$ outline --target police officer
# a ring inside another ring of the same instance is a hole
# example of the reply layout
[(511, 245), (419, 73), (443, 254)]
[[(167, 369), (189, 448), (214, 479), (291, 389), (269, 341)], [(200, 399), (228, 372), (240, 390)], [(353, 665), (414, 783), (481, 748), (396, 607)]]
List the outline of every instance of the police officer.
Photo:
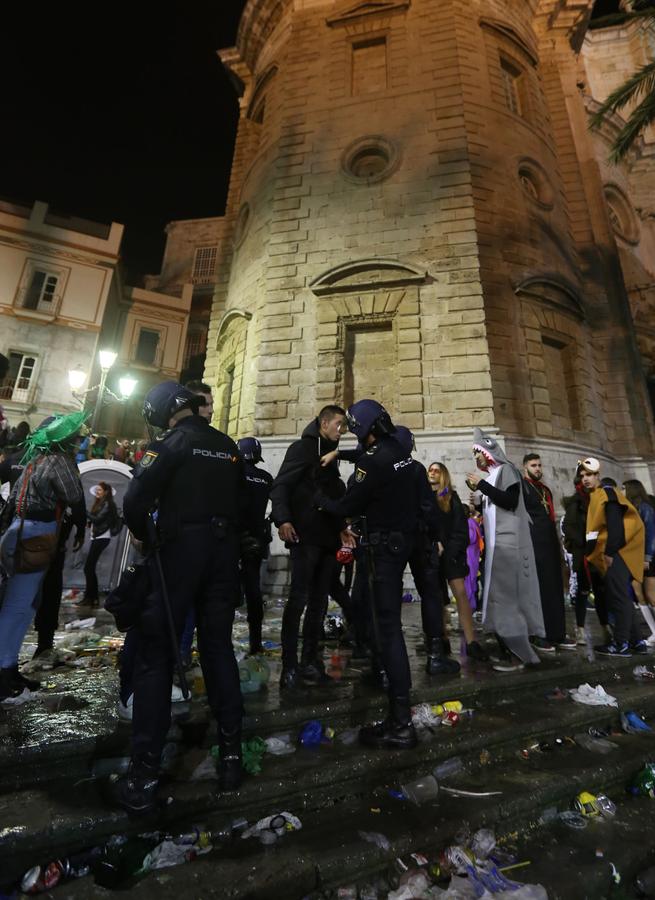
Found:
[(247, 437), (239, 440), (237, 445), (245, 462), (245, 474), (248, 496), (249, 517), (241, 543), (241, 583), (246, 597), (249, 632), (250, 655), (262, 653), (262, 642), (263, 601), (260, 580), (261, 561), (268, 556), (268, 546), (271, 540), (270, 522), (267, 521), (266, 513), (273, 476), (257, 464), (262, 462), (261, 444), (255, 437)]
[(367, 398), (356, 403), (346, 413), (349, 428), (366, 448), (345, 496), (339, 500), (320, 499), (320, 507), (330, 514), (347, 518), (366, 516), (374, 573), (374, 600), (378, 623), (381, 659), (389, 681), (389, 716), (385, 721), (364, 726), (360, 731), (360, 742), (372, 747), (414, 748), (418, 741), (411, 719), (410, 699), (411, 675), (401, 623), (402, 586), (403, 572), (413, 548), (420, 510), (420, 487), (414, 471), (414, 460), (393, 436), (396, 430), (387, 411), (376, 401)]
[[(240, 514), (246, 503), (243, 461), (234, 442), (197, 414), (200, 397), (173, 381), (158, 384), (145, 396), (143, 414), (148, 425), (168, 430), (150, 444), (137, 467), (124, 499), (124, 517), (134, 537), (147, 542), (152, 533), (148, 517), (155, 506), (157, 510), (157, 536), (163, 573), (178, 643), (191, 603), (196, 607), (199, 649), (210, 707), (218, 723), (219, 783), (222, 790), (234, 790), (242, 783), (241, 738), (242, 705), (238, 672), (231, 641), (235, 602), (238, 596), (238, 567)], [(139, 643), (135, 665), (131, 764), (126, 776), (112, 779), (112, 799), (130, 812), (146, 812), (154, 809), (161, 755), (170, 722), (171, 687), (174, 663), (173, 640), (156, 571), (152, 571), (153, 589), (145, 599), (139, 625)]]
[[(413, 473), (418, 482), (420, 509), (413, 549), (408, 560), (409, 565), (421, 603), (421, 614), (427, 654), (426, 667), (427, 674), (458, 674), (461, 665), (444, 653), (444, 637), (443, 614), (444, 598), (440, 578), (439, 545), (443, 546), (442, 536), (443, 528), (443, 515), (430, 488), (425, 467), (418, 460), (414, 460)], [(394, 437), (408, 455), (415, 449), (413, 433), (404, 426), (398, 425)]]

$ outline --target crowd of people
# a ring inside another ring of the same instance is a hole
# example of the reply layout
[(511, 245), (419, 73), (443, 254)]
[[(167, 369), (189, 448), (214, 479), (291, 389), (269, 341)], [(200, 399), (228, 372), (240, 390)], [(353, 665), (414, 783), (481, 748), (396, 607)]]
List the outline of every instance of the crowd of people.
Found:
[[(111, 780), (111, 801), (137, 814), (155, 808), (159, 767), (176, 691), (174, 672), (189, 655), (195, 629), (210, 708), (217, 722), (220, 788), (235, 791), (242, 780), (241, 742), (242, 700), (232, 638), (235, 605), (246, 596), (251, 654), (262, 652), (263, 599), (259, 574), (271, 540), (271, 520), (290, 555), (291, 581), (282, 619), (280, 691), (288, 696), (332, 682), (323, 661), (323, 632), (329, 597), (340, 603), (349, 626), (353, 658), (371, 662), (367, 680), (388, 694), (389, 714), (384, 720), (361, 727), (360, 742), (371, 747), (413, 748), (418, 742), (411, 718), (411, 674), (401, 619), (403, 580), (408, 566), (420, 599), (428, 676), (449, 676), (461, 670), (451, 651), (444, 610), (452, 594), (463, 636), (462, 653), (476, 664), (507, 672), (540, 663), (540, 655), (572, 650), (591, 641), (585, 620), (592, 596), (604, 637), (594, 652), (617, 659), (647, 652), (655, 641), (655, 508), (642, 483), (630, 478), (622, 487), (601, 475), (599, 460), (590, 456), (578, 463), (561, 522), (537, 452), (525, 454), (522, 471), (508, 459), (495, 438), (476, 427), (471, 448), (476, 468), (467, 474), (468, 498), (460, 499), (444, 461), (434, 461), (426, 468), (414, 457), (414, 436), (373, 399), (359, 400), (347, 410), (328, 403), (290, 445), (275, 479), (263, 467), (261, 444), (254, 436), (235, 441), (210, 425), (214, 406), (208, 384), (164, 382), (151, 390), (144, 400), (144, 417), (154, 439), (143, 446), (123, 503), (123, 515), (136, 551), (143, 556), (142, 578), (128, 577), (116, 594), (132, 610), (122, 660), (120, 708), (132, 722), (132, 761), (128, 773)], [(20, 646), (36, 610), (40, 653), (52, 646), (53, 614), (44, 597), (61, 592), (61, 563), (69, 533), (75, 527), (74, 547), (81, 546), (87, 524), (92, 530), (86, 565), (86, 603), (98, 602), (97, 561), (122, 523), (106, 481), (93, 486), (93, 504), (87, 509), (75, 459), (101, 449), (84, 434), (84, 413), (48, 419), (5, 457), (0, 478), (14, 482), (4, 511), (1, 562), (6, 574), (0, 616), (0, 699), (32, 685), (18, 670)], [(566, 634), (565, 581), (575, 609), (575, 635)], [(488, 645), (476, 638), (476, 618), (497, 643)], [(348, 431), (358, 439), (355, 449), (340, 450), (340, 438)], [(560, 528), (570, 568), (565, 580)], [(339, 465), (346, 462), (354, 467), (345, 482)]]

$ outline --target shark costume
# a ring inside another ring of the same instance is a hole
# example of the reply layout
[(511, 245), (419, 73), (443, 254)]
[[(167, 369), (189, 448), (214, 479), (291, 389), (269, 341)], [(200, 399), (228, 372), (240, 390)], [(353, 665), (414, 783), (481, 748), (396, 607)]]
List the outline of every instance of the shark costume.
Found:
[(484, 532), (486, 545), (483, 621), (486, 631), (496, 633), (512, 653), (525, 663), (539, 663), (539, 658), (530, 645), (529, 636), (544, 636), (544, 627), (536, 565), (530, 533), (530, 518), (526, 510), (522, 487), (522, 475), (516, 466), (509, 461), (495, 439), (475, 427), (473, 450), (483, 454), (489, 476), (478, 483), (477, 488), (483, 495)]

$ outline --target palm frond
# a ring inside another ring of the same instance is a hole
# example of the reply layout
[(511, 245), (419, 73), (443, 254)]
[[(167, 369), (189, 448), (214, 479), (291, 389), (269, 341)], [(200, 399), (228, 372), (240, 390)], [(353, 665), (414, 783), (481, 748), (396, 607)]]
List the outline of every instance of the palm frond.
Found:
[(623, 25), (636, 20), (642, 19), (655, 21), (655, 7), (650, 6), (642, 9), (634, 9), (629, 12), (612, 13), (593, 20), (592, 25), (593, 30)]
[(650, 92), (632, 112), (626, 124), (618, 134), (613, 144), (610, 156), (610, 160), (615, 163), (619, 163), (626, 155), (644, 129), (655, 121), (655, 92)]
[(595, 129), (599, 127), (608, 113), (617, 112), (622, 109), (630, 102), (637, 99), (644, 92), (647, 96), (655, 91), (655, 60), (643, 66), (610, 94), (591, 118), (591, 127)]

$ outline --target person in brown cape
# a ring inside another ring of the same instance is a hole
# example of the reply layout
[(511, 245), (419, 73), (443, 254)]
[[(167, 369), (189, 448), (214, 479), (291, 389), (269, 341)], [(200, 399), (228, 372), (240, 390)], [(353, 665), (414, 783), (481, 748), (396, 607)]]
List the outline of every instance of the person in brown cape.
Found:
[(579, 469), (583, 486), (590, 494), (586, 523), (586, 538), (585, 557), (603, 576), (609, 612), (613, 615), (613, 638), (610, 642), (596, 647), (596, 652), (602, 655), (629, 659), (634, 653), (642, 654), (648, 651), (645, 641), (640, 640), (630, 587), (633, 578), (639, 582), (643, 581), (645, 542), (645, 531), (643, 523), (637, 511), (618, 488), (600, 484), (600, 463), (596, 458), (590, 457), (583, 461)]

